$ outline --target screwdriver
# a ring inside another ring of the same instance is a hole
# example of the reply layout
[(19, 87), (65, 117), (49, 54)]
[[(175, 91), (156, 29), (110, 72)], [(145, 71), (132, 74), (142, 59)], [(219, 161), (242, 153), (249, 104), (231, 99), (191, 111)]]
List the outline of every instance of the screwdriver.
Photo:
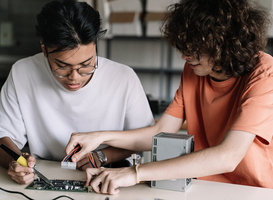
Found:
[[(0, 148), (1, 148), (9, 155), (18, 163), (22, 166), (28, 167), (27, 161), (24, 157), (19, 155), (8, 147), (6, 145), (2, 144), (1, 143)], [(51, 181), (50, 181), (42, 174), (36, 169), (36, 164), (32, 169), (34, 170), (35, 174), (43, 180), (48, 184), (53, 187), (54, 187), (54, 186)]]

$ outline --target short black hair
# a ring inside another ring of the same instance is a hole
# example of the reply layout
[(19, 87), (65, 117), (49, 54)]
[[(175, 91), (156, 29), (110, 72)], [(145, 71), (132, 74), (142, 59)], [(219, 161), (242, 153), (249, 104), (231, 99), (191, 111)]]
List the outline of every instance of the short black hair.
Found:
[(80, 44), (86, 45), (92, 43), (96, 44), (98, 39), (103, 36), (106, 32), (106, 30), (101, 30), (101, 20), (99, 12), (97, 11), (85, 2), (79, 2), (76, 0), (64, 0), (63, 2), (57, 1), (53, 1), (45, 4), (41, 11), (37, 16), (37, 20), (36, 31), (37, 36), (41, 38), (41, 43), (45, 45), (46, 48), (50, 47), (56, 48), (53, 52), (65, 50), (72, 49), (76, 47)]
[(163, 38), (170, 44), (182, 53), (186, 53), (194, 55), (199, 59), (201, 53), (205, 53), (209, 55), (214, 62), (214, 64), (222, 67), (221, 73), (232, 76), (242, 76), (251, 70), (256, 64), (259, 58), (259, 52), (264, 50), (267, 44), (268, 27), (270, 22), (267, 11), (261, 7), (256, 6), (247, 0), (184, 0), (180, 3), (171, 5), (168, 10), (164, 19), (162, 27)]

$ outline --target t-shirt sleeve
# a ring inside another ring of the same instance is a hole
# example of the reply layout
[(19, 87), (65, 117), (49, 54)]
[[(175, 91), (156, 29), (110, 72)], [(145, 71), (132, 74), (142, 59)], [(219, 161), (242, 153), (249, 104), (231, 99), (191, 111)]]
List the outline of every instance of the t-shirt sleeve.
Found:
[(257, 72), (251, 74), (249, 78), (245, 88), (242, 94), (235, 119), (232, 125), (231, 124), (230, 130), (238, 130), (247, 132), (255, 134), (260, 141), (264, 144), (269, 144), (272, 139), (273, 130), (272, 132), (273, 124), (273, 73), (268, 71), (268, 67), (264, 67), (264, 70), (260, 70)]
[(2, 88), (0, 98), (0, 138), (4, 137), (8, 137), (16, 144), (19, 149), (23, 148), (25, 144), (27, 141), (25, 132), (25, 128), (24, 124), (20, 110), (20, 107), (18, 103), (16, 93), (12, 76), (12, 72), (11, 72)]
[(133, 70), (131, 70), (130, 69), (131, 73), (127, 75), (131, 77), (128, 79), (127, 90), (128, 94), (126, 108), (126, 112), (124, 130), (129, 130), (134, 129), (151, 126), (155, 124), (154, 120), (153, 115), (150, 108), (149, 103), (143, 88), (139, 79)]
[(180, 85), (177, 91), (176, 90), (175, 96), (173, 100), (166, 110), (165, 113), (166, 113), (174, 117), (180, 118), (182, 119), (186, 119), (185, 117), (183, 95), (183, 89), (182, 85), (183, 77), (183, 73), (181, 76), (181, 80)]

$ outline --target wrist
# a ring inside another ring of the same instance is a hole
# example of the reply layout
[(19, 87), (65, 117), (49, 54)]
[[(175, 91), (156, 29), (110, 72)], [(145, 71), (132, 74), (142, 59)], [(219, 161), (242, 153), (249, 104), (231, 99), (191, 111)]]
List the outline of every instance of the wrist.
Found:
[(135, 166), (136, 176), (136, 184), (138, 184), (140, 182), (139, 177), (139, 167), (140, 163)]
[(114, 131), (102, 131), (98, 133), (100, 134), (99, 135), (101, 143), (101, 144), (105, 144), (111, 146), (112, 146), (111, 143), (117, 139), (117, 137), (115, 133), (117, 132)]
[(98, 150), (99, 151), (94, 151), (94, 153), (96, 156), (95, 155), (95, 160), (97, 164), (97, 167), (102, 167), (106, 165), (107, 163), (107, 158), (106, 156), (102, 151)]
[(93, 152), (94, 157), (95, 161), (96, 164), (99, 169), (101, 167), (101, 163), (96, 152)]

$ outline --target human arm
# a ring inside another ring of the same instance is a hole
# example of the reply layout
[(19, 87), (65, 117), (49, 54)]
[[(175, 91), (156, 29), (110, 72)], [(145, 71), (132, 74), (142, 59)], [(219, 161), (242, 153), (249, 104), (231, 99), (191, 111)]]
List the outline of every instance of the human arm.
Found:
[[(109, 147), (99, 150), (102, 151), (105, 155), (107, 157), (107, 161), (105, 165), (106, 165), (122, 160), (132, 155), (130, 154), (136, 153), (136, 151), (132, 151), (118, 148), (112, 147)], [(77, 168), (79, 168), (81, 170), (86, 170), (86, 168), (92, 168), (92, 166), (89, 161), (89, 157), (87, 153), (82, 159), (77, 162)], [(101, 167), (101, 163), (96, 153), (93, 153), (93, 154), (95, 161), (96, 164), (98, 168)]]
[[(0, 150), (0, 164), (9, 170), (6, 172), (10, 175), (13, 180), (20, 184), (28, 184), (33, 181), (34, 177), (33, 169), (32, 168), (35, 164), (36, 161), (34, 157), (30, 155), (25, 154), (24, 156), (27, 160), (28, 164), (29, 167), (26, 167), (22, 166), (12, 159), (10, 155), (9, 155), (1, 149)], [(0, 144), (4, 144), (14, 151), (20, 155), (22, 154), (19, 148), (13, 143), (11, 139), (7, 137), (2, 137), (4, 138), (0, 138)]]
[(170, 115), (164, 113), (157, 123), (155, 125), (148, 127), (131, 130), (125, 131), (107, 131), (95, 132), (77, 133), (73, 133), (68, 144), (66, 148), (66, 154), (76, 147), (75, 146), (79, 144), (82, 150), (72, 156), (72, 161), (75, 162), (79, 161), (85, 154), (97, 148), (101, 144), (106, 144), (110, 146), (135, 151), (142, 151), (151, 150), (152, 146), (152, 137), (158, 133), (163, 132), (176, 133), (182, 125), (183, 119), (177, 118)]
[[(199, 177), (229, 172), (232, 172), (241, 161), (247, 152), (255, 137), (255, 135), (247, 132), (231, 130), (227, 132), (223, 140), (219, 145), (205, 149), (185, 155), (175, 158), (162, 161), (148, 163), (138, 166), (138, 180), (141, 181), (158, 180), (171, 179), (184, 178)], [(98, 170), (94, 169), (87, 169), (87, 185), (90, 184), (97, 193), (104, 193), (115, 194), (119, 192), (118, 187), (130, 186), (136, 184), (136, 173), (135, 169), (131, 167), (132, 168), (106, 169), (102, 169)], [(90, 183), (92, 175), (98, 175), (91, 183)], [(100, 181), (103, 184), (99, 187)]]

